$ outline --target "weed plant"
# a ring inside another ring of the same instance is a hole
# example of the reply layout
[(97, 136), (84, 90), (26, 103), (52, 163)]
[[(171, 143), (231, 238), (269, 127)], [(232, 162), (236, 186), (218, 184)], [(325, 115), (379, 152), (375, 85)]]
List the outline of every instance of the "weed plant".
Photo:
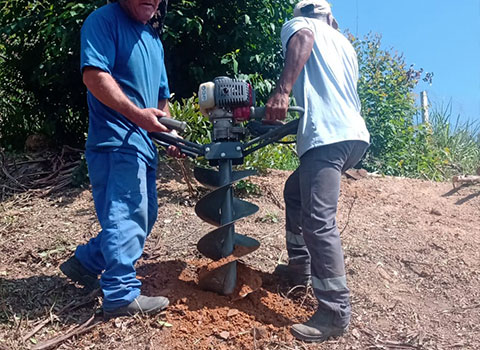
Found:
[(442, 171), (445, 178), (449, 178), (454, 175), (463, 174), (474, 174), (476, 169), (480, 166), (480, 142), (479, 138), (480, 132), (480, 126), (478, 122), (467, 121), (461, 123), (460, 116), (453, 118), (451, 104), (444, 107), (440, 107), (434, 108), (430, 115), (430, 124), (433, 142), (438, 151), (441, 152), (443, 159), (443, 166)]

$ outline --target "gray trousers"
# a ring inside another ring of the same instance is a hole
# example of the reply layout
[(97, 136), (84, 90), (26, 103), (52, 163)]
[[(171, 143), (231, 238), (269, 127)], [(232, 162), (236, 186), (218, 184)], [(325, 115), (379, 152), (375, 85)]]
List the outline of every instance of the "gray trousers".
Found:
[(314, 292), (319, 302), (319, 309), (330, 311), (337, 326), (344, 327), (349, 323), (351, 313), (349, 291), (347, 287), (343, 253), (339, 232), (336, 223), (336, 214), (340, 190), (341, 174), (358, 163), (368, 147), (367, 143), (359, 141), (345, 141), (311, 149), (300, 158), (300, 165), (287, 180), (284, 189), (284, 197), (286, 205), (286, 228), (287, 248), (289, 259), (289, 272), (302, 275), (311, 275)]

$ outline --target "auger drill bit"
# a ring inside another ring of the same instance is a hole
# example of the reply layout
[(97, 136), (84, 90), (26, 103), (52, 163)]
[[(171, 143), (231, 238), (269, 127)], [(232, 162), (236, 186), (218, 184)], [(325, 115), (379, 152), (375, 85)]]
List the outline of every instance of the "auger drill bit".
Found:
[(218, 227), (203, 237), (197, 244), (198, 250), (205, 256), (215, 261), (235, 255), (232, 259), (226, 259), (225, 263), (220, 262), (219, 266), (199, 276), (199, 286), (204, 289), (209, 290), (225, 295), (232, 294), (236, 286), (237, 274), (237, 264), (236, 259), (257, 249), (260, 244), (257, 240), (235, 232), (235, 222), (242, 218), (256, 213), (259, 208), (255, 205), (237, 198), (233, 197), (233, 183), (254, 174), (256, 171), (232, 171), (232, 160), (223, 160), (219, 162), (219, 171), (201, 168), (195, 168), (194, 173), (196, 179), (201, 183), (209, 187), (217, 188), (199, 200), (195, 208), (196, 214), (203, 220)]

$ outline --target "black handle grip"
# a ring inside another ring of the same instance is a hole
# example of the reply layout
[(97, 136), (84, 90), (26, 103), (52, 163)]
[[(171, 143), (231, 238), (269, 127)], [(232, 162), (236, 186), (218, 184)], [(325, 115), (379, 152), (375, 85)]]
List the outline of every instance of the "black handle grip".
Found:
[(183, 121), (179, 121), (171, 118), (165, 117), (162, 117), (158, 118), (159, 122), (166, 126), (168, 128), (172, 130), (176, 130), (181, 132), (185, 131), (186, 127), (187, 127), (187, 123)]
[(167, 148), (171, 145), (175, 146), (179, 148), (181, 152), (193, 158), (199, 156), (203, 156), (205, 152), (203, 146), (183, 139), (183, 138), (170, 134), (172, 133), (160, 132), (152, 132), (148, 134), (157, 144), (166, 148)]

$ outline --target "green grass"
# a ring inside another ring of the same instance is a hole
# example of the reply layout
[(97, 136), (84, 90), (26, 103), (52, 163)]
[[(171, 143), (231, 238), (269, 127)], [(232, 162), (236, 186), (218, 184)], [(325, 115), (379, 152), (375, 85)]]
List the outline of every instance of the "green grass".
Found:
[(438, 107), (433, 109), (430, 114), (430, 121), (433, 141), (436, 147), (444, 156), (444, 165), (443, 172), (447, 178), (453, 175), (464, 174), (474, 174), (476, 169), (480, 166), (480, 126), (478, 122), (466, 121), (461, 123), (461, 116), (453, 117), (451, 105), (450, 104), (445, 107)]

